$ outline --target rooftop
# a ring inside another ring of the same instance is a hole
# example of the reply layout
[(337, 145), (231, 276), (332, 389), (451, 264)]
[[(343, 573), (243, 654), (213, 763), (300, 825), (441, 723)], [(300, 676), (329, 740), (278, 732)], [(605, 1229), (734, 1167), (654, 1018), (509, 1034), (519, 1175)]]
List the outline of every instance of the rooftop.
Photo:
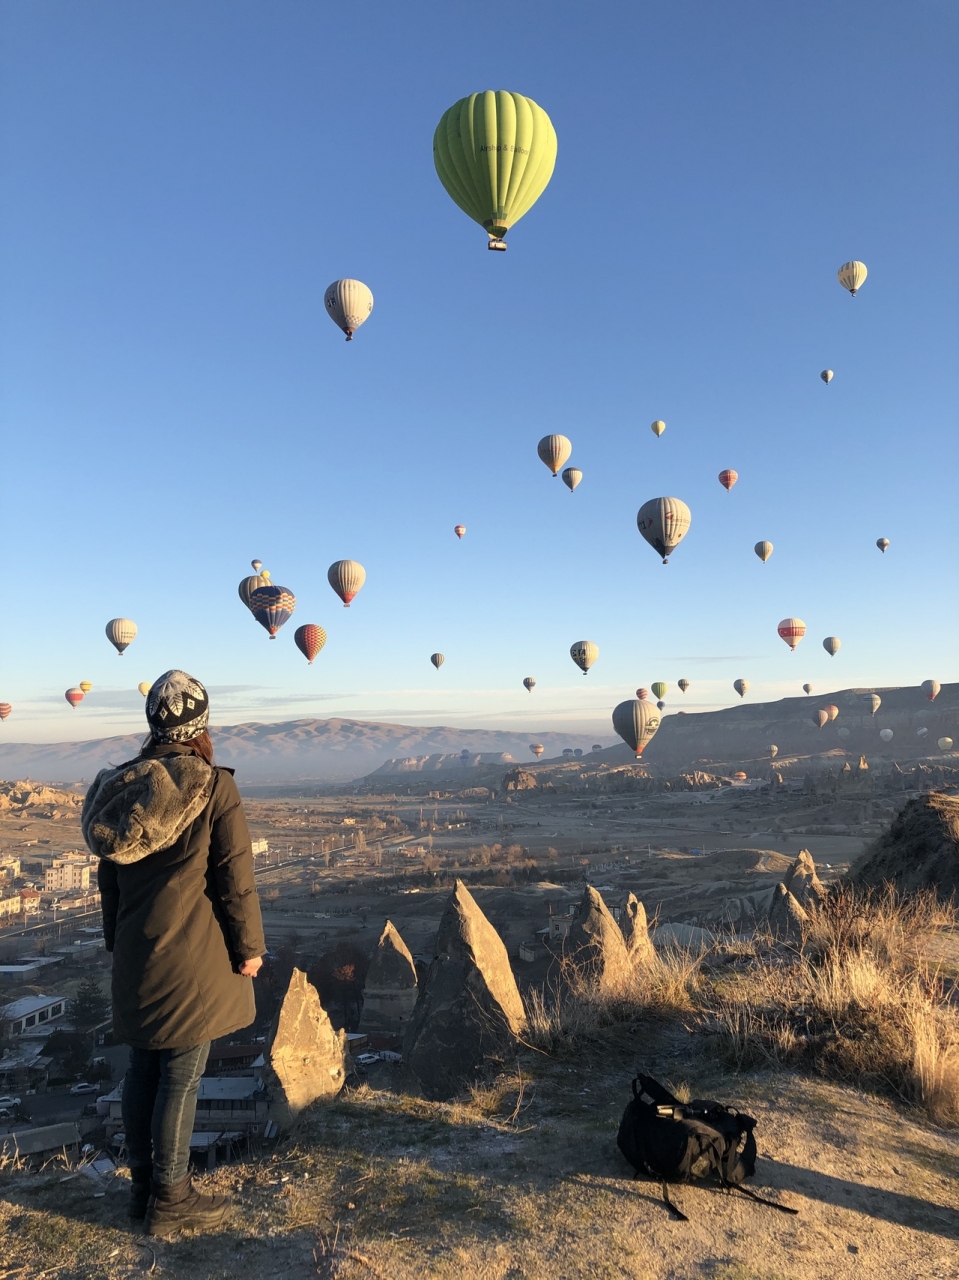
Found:
[(43, 995), (22, 997), (0, 1008), (0, 1016), (7, 1020), (18, 1019), (43, 1010), (56, 1003), (66, 1003), (66, 997), (58, 995), (49, 996)]

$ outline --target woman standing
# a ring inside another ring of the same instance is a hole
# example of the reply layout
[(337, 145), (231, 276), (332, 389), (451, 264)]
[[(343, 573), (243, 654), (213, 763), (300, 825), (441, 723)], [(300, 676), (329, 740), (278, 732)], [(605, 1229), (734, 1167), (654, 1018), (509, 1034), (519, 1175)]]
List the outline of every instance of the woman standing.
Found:
[(199, 1194), (192, 1186), (188, 1164), (198, 1088), (212, 1041), (250, 1025), (256, 1016), (252, 982), (266, 948), (255, 885), (250, 835), (232, 770), (214, 766), (207, 693), (202, 684), (184, 672), (171, 669), (153, 684), (145, 702), (150, 736), (136, 760), (101, 771), (88, 792), (82, 812), (82, 830), (90, 850), (100, 858), (98, 873), (106, 947), (113, 955), (112, 996), (115, 1035), (132, 1048), (122, 1096), (122, 1112), (133, 1187), (130, 1215), (146, 1219), (146, 1233), (160, 1235), (182, 1228), (216, 1226), (229, 1208), (226, 1197)]

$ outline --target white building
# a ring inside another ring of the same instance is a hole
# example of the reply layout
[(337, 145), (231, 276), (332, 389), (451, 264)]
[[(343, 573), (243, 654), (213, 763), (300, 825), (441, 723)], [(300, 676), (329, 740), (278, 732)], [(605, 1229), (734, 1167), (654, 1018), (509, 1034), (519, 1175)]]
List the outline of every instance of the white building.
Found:
[(0, 1023), (6, 1033), (14, 1036), (26, 1034), (38, 1027), (54, 1021), (64, 1016), (66, 1001), (65, 997), (51, 996), (29, 996), (16, 1000), (0, 1009)]
[(264, 854), (269, 852), (268, 839), (258, 839), (252, 841), (251, 847), (253, 855)]
[(45, 871), (44, 889), (47, 893), (90, 889), (90, 880), (91, 866), (87, 863), (80, 863), (73, 860), (55, 859), (51, 867)]
[(0, 859), (0, 874), (5, 874), (11, 879), (15, 879), (21, 876), (21, 860), (13, 856), (5, 856)]
[(12, 917), (20, 914), (22, 908), (20, 892), (14, 892), (0, 898), (0, 920)]

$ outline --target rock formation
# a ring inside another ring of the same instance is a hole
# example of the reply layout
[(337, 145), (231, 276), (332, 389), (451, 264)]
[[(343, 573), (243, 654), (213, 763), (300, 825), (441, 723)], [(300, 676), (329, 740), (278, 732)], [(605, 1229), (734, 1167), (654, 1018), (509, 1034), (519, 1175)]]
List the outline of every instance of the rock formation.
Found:
[(767, 919), (769, 929), (777, 937), (784, 939), (796, 939), (801, 936), (803, 924), (808, 920), (808, 914), (782, 882), (774, 887), (772, 900)]
[(620, 924), (628, 955), (634, 962), (647, 963), (653, 959), (655, 952), (649, 936), (647, 918), (644, 906), (631, 891), (623, 906)]
[(410, 1020), (418, 996), (416, 971), (412, 957), (402, 938), (389, 920), (379, 939), (365, 982), (360, 1030), (368, 1033), (392, 1035), (403, 1035)]
[(889, 881), (902, 892), (911, 893), (924, 889), (932, 889), (943, 898), (959, 894), (959, 796), (927, 791), (918, 797), (908, 800), (894, 818), (888, 830), (876, 840), (850, 872), (853, 883), (878, 888)]
[(319, 1098), (335, 1096), (342, 1089), (346, 1075), (346, 1039), (344, 1031), (336, 1032), (321, 1004), (318, 993), (301, 970), (294, 968), (287, 992), (280, 1007), (272, 1037), (268, 1057), (268, 1083), (273, 1096), (270, 1117), (286, 1125), (306, 1107)]
[(814, 861), (809, 851), (804, 849), (799, 854), (790, 868), (783, 882), (786, 888), (804, 909), (809, 904), (823, 898), (826, 892), (825, 887), (819, 879)]
[(518, 766), (506, 774), (502, 781), (503, 788), (507, 791), (524, 791), (537, 789), (538, 781), (535, 774)]
[(629, 958), (623, 934), (597, 890), (587, 885), (571, 922), (570, 930), (565, 942), (565, 952), (580, 973), (606, 985), (614, 984), (629, 968)]
[(511, 1055), (525, 1026), (525, 1013), (505, 946), (462, 882), (457, 881), (443, 914), (436, 939), (435, 956), (405, 1035), (403, 1060), (428, 1099), (448, 1100), (472, 1081), (489, 1072)]

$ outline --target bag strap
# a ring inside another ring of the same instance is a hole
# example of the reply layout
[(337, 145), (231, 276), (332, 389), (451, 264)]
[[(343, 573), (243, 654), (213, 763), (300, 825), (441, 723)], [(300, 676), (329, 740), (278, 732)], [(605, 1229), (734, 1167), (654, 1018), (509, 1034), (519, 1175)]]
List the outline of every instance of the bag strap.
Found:
[(662, 1180), (661, 1184), (662, 1194), (662, 1199), (669, 1210), (675, 1217), (678, 1221), (688, 1222), (688, 1217), (677, 1208), (669, 1198), (666, 1181)]
[(758, 1195), (750, 1189), (738, 1184), (733, 1184), (725, 1183), (726, 1189), (738, 1192), (761, 1204), (778, 1209), (780, 1211), (792, 1215), (798, 1215), (799, 1211), (796, 1209), (764, 1198)]
[(678, 1106), (682, 1105), (667, 1089), (650, 1076), (639, 1073), (633, 1083), (633, 1090), (634, 1096), (638, 1096), (636, 1088), (637, 1082), (641, 1086), (639, 1092), (647, 1094), (653, 1101), (660, 1105)]

